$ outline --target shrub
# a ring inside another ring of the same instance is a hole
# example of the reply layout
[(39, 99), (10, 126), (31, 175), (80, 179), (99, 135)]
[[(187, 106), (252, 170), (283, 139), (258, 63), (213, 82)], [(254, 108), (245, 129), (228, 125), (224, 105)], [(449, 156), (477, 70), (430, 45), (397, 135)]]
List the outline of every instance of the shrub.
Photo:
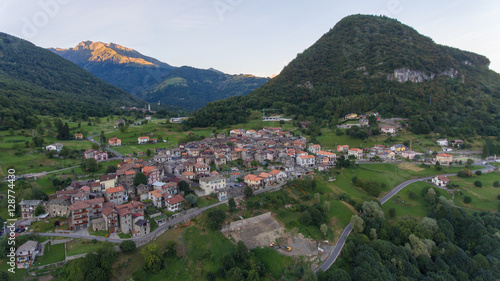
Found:
[(467, 196), (466, 195), (463, 199), (463, 201), (466, 205), (467, 204), (471, 203), (472, 199), (471, 197)]
[(136, 246), (134, 242), (131, 240), (127, 240), (123, 242), (119, 245), (119, 246), (121, 250), (125, 253), (132, 253), (136, 250)]
[(494, 187), (500, 187), (500, 182), (499, 181), (495, 181), (493, 184)]
[(393, 218), (396, 216), (396, 209), (394, 208), (390, 208), (389, 211), (389, 215), (392, 219)]
[(482, 182), (478, 180), (477, 179), (474, 183), (475, 186), (478, 187), (482, 187)]
[(457, 176), (463, 178), (472, 177), (472, 172), (468, 169), (464, 169), (460, 171), (457, 174)]
[(478, 170), (474, 173), (478, 176), (481, 176), (482, 175), (482, 171)]

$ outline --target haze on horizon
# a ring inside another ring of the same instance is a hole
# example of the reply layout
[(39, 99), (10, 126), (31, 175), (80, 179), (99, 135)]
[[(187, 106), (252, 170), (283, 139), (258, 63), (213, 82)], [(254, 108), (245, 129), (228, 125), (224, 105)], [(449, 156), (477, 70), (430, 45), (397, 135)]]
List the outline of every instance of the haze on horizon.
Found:
[(47, 0), (29, 1), (5, 0), (0, 3), (0, 31), (25, 39), (39, 46), (47, 48), (51, 47), (70, 48), (85, 40), (111, 42), (134, 49), (147, 56), (153, 57), (174, 66), (186, 65), (206, 69), (211, 67), (230, 74), (246, 73), (261, 76), (269, 76), (279, 73), (284, 66), (312, 44), (344, 17), (353, 14), (371, 14), (388, 16), (414, 28), (420, 33), (433, 39), (436, 43), (450, 46), (487, 56), (491, 60), (490, 68), (500, 74), (500, 52), (497, 47), (500, 42), (500, 2), (482, 0), (473, 2), (460, 0), (443, 3), (438, 1), (376, 0), (365, 0), (353, 2), (315, 0), (305, 3), (299, 0), (267, 2), (260, 0), (201, 0), (183, 1), (179, 0), (157, 1), (147, 3), (127, 0), (119, 1), (103, 1)]

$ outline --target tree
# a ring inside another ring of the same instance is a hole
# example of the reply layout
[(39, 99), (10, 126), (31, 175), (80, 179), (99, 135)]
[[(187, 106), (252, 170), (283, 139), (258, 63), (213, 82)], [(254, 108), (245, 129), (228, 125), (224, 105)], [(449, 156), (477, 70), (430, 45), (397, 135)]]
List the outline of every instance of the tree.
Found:
[(211, 208), (207, 213), (207, 225), (210, 229), (215, 230), (219, 229), (224, 221), (226, 217), (226, 214), (221, 209), (215, 208)]
[(102, 148), (105, 145), (107, 141), (105, 134), (104, 136), (104, 131), (101, 131), (101, 133), (99, 137), (100, 143)]
[(234, 212), (236, 209), (236, 204), (234, 199), (232, 198), (231, 197), (228, 201), (228, 204), (229, 212)]
[(239, 281), (244, 280), (244, 278), (242, 270), (238, 267), (234, 267), (227, 271), (226, 278), (226, 280), (231, 281)]
[(260, 279), (259, 274), (255, 269), (254, 271), (253, 269), (248, 272), (248, 276), (246, 280), (247, 281), (259, 281)]
[(466, 162), (466, 165), (469, 167), (474, 164), (474, 160), (470, 158), (468, 158)]
[(85, 159), (80, 165), (80, 166), (82, 170), (90, 173), (93, 174), (98, 171), (99, 171), (100, 167), (99, 163), (94, 159), (92, 158), (88, 158), (90, 159)]
[(364, 223), (363, 219), (356, 215), (353, 215), (351, 218), (350, 223), (351, 221), (352, 229), (353, 231), (359, 233), (363, 232), (364, 228)]
[(187, 202), (188, 201), (191, 205), (192, 206), (197, 206), (197, 197), (193, 194), (192, 193), (188, 194), (185, 198)]
[(244, 195), (246, 199), (247, 197), (247, 199), (253, 196), (253, 191), (251, 187), (250, 186), (246, 186), (244, 189)]
[(494, 183), (493, 181), (493, 186), (496, 187), (500, 187), (500, 182), (499, 181), (495, 181)]
[(424, 217), (421, 222), (422, 227), (425, 231), (431, 235), (433, 235), (437, 232), (439, 227), (437, 222), (435, 219), (428, 217)]
[(362, 206), (363, 212), (367, 217), (374, 218), (384, 218), (384, 212), (378, 203), (374, 201), (369, 201), (371, 202), (364, 202)]
[(146, 151), (146, 154), (148, 157), (151, 156), (152, 152), (150, 148), (149, 147)]
[(324, 201), (323, 205), (323, 209), (325, 213), (329, 213), (330, 209), (330, 202), (328, 201)]
[(320, 195), (319, 193), (315, 193), (314, 196), (314, 200), (315, 204), (319, 204), (320, 202)]
[(394, 218), (396, 215), (396, 209), (394, 208), (390, 208), (389, 211), (389, 216), (390, 218)]
[(320, 230), (323, 235), (323, 236), (327, 237), (326, 236), (328, 229), (327, 225), (323, 223), (322, 225), (321, 223)]
[(148, 180), (147, 176), (143, 173), (139, 171), (135, 176), (133, 180), (133, 185), (136, 186), (137, 186), (141, 184), (147, 185), (148, 184)]
[(146, 248), (142, 250), (142, 254), (144, 258), (145, 264), (144, 262), (144, 267), (145, 271), (149, 271), (153, 273), (156, 273), (160, 271), (162, 264), (162, 263), (158, 247), (155, 243), (150, 243), (152, 244), (148, 244)]
[(429, 188), (429, 189), (426, 194), (425, 197), (426, 201), (432, 204), (434, 204), (436, 201), (436, 197), (437, 193), (436, 192), (433, 188)]
[(131, 240), (127, 240), (123, 242), (119, 244), (119, 246), (122, 251), (122, 252), (127, 253), (131, 253), (135, 252), (136, 248), (136, 247), (135, 243)]
[(482, 182), (478, 180), (477, 179), (474, 183), (474, 184), (476, 187), (480, 187), (481, 189), (482, 185)]
[(223, 257), (222, 261), (223, 267), (226, 269), (224, 270), (229, 270), (235, 267), (235, 262), (232, 254), (230, 253), (226, 253)]
[(166, 248), (164, 254), (167, 257), (173, 257), (177, 256), (177, 252), (176, 247), (177, 247), (177, 243), (174, 241), (169, 240), (167, 243)]
[(179, 182), (178, 187), (179, 185), (179, 190), (182, 192), (184, 192), (184, 196), (185, 195), (191, 192), (189, 185), (186, 181), (183, 180)]
[(106, 173), (115, 173), (117, 169), (116, 166), (112, 165), (108, 165), (110, 166), (107, 166)]
[(207, 272), (206, 276), (206, 280), (209, 281), (214, 281), (216, 280), (216, 276), (213, 272), (209, 271), (210, 272)]
[(41, 215), (46, 213), (46, 212), (43, 206), (42, 205), (38, 205), (35, 210), (34, 215), (37, 216)]
[(482, 171), (480, 170), (478, 170), (474, 173), (478, 176), (481, 176), (482, 175)]
[(465, 204), (470, 204), (472, 200), (472, 198), (468, 196), (464, 196), (463, 201)]
[(235, 259), (240, 262), (243, 262), (249, 258), (249, 254), (247, 246), (245, 245), (243, 241), (239, 240), (241, 241), (238, 241), (235, 254)]

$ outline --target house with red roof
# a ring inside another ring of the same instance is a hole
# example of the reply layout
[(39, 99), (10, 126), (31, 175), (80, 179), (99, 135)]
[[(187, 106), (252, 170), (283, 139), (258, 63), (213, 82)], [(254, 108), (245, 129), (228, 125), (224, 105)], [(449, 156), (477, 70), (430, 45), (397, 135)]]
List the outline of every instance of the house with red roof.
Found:
[(315, 157), (314, 155), (302, 155), (304, 154), (297, 156), (296, 160), (296, 164), (302, 167), (312, 167), (316, 164)]
[(436, 155), (436, 161), (444, 165), (449, 165), (452, 161), (453, 163), (453, 155), (448, 154), (444, 153), (441, 153)]
[(358, 148), (352, 148), (348, 150), (348, 156), (353, 156), (357, 159), (361, 159), (363, 156), (363, 150)]
[(82, 201), (78, 201), (69, 206), (69, 210), (71, 213), (68, 224), (70, 229), (77, 230), (83, 229), (88, 227), (89, 223), (90, 211), (91, 205), (86, 202)]
[(182, 196), (178, 194), (174, 195), (169, 194), (164, 200), (165, 202), (165, 206), (169, 212), (175, 212), (181, 210), (182, 208), (181, 203), (185, 200)]
[(149, 141), (149, 136), (140, 136), (142, 137), (138, 137), (138, 144), (147, 144)]
[(119, 205), (128, 200), (128, 198), (125, 190), (123, 186), (119, 186), (111, 188), (110, 188), (106, 190), (104, 194), (107, 201), (112, 202), (115, 204)]
[(433, 177), (431, 181), (432, 181), (432, 183), (438, 186), (442, 187), (446, 187), (450, 181), (446, 176), (442, 175), (438, 175), (438, 176)]
[(258, 188), (263, 185), (263, 178), (260, 177), (252, 174), (249, 174), (244, 177), (244, 179), (245, 183), (249, 186), (255, 189), (256, 188)]
[(117, 137), (113, 137), (109, 139), (108, 142), (109, 146), (120, 146), (121, 144), (121, 139), (118, 139)]

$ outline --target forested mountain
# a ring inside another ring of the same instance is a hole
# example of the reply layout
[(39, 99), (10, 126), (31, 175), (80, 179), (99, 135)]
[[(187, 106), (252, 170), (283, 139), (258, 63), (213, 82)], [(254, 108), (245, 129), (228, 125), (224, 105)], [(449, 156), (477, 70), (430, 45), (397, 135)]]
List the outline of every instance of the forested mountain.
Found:
[(11, 128), (33, 128), (38, 122), (35, 115), (72, 116), (85, 119), (89, 116), (107, 116), (121, 106), (143, 105), (144, 103), (126, 92), (99, 79), (76, 65), (45, 49), (36, 46), (29, 42), (0, 32), (0, 130)]
[(476, 133), (487, 135), (497, 135), (500, 124), (499, 108), (500, 100), (500, 75), (488, 69), (489, 60), (483, 56), (434, 43), (431, 39), (420, 34), (412, 28), (396, 20), (385, 17), (362, 15), (355, 15), (344, 18), (314, 44), (296, 57), (279, 75), (245, 97), (235, 97), (209, 104), (186, 124), (193, 126), (224, 125), (244, 122), (249, 115), (249, 109), (280, 108), (285, 115), (296, 115), (298, 119), (335, 124), (339, 117), (352, 112), (361, 113), (377, 110), (384, 117), (409, 117), (412, 130), (416, 133), (426, 133), (433, 131), (449, 134), (472, 135)]
[(340, 258), (333, 267), (325, 273), (318, 274), (318, 281), (335, 280), (409, 280), (485, 280), (500, 280), (500, 217), (497, 213), (485, 212), (470, 214), (463, 210), (458, 208), (442, 196), (430, 195), (424, 195), (431, 206), (431, 211), (428, 216), (420, 220), (409, 218), (399, 221), (393, 225), (387, 223), (380, 208), (371, 208), (372, 212), (365, 212), (365, 216), (359, 218), (353, 233), (348, 239), (345, 245)]
[(234, 96), (246, 95), (266, 82), (267, 78), (256, 77), (252, 75), (230, 75), (213, 69), (205, 70), (185, 66), (177, 68), (150, 57), (145, 56), (134, 50), (112, 43), (107, 44), (100, 42), (85, 41), (70, 49), (49, 49), (53, 52), (75, 63), (103, 80), (124, 90), (146, 101), (176, 107), (182, 107), (186, 109), (197, 109), (209, 102)]

